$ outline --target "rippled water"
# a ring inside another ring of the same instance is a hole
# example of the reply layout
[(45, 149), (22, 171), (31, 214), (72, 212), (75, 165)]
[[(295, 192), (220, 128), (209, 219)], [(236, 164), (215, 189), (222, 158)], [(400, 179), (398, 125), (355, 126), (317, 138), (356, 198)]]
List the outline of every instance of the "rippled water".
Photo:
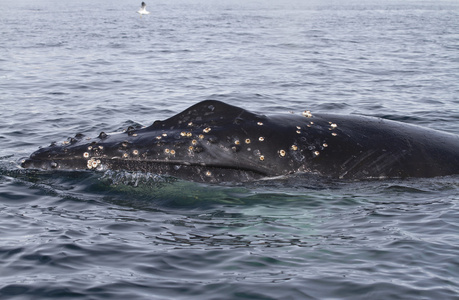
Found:
[(457, 176), (428, 179), (340, 182), (304, 176), (239, 184), (206, 185), (139, 173), (40, 172), (20, 169), (17, 163), (39, 147), (81, 132), (91, 135), (118, 130), (133, 124), (150, 125), (154, 120), (168, 117), (203, 99), (217, 99), (249, 109), (267, 112), (310, 111), (378, 116), (459, 134), (459, 3), (455, 1), (325, 1), (237, 1), (187, 0), (147, 2), (148, 16), (138, 17), (139, 1), (2, 1), (0, 13), (0, 144), (0, 299), (314, 299), (457, 299), (459, 292), (459, 182)]

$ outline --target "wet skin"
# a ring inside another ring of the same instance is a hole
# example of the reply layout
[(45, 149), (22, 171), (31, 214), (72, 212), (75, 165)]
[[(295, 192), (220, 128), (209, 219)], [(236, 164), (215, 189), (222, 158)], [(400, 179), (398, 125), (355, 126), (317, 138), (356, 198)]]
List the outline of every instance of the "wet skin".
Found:
[(118, 170), (139, 171), (174, 176), (182, 179), (203, 182), (240, 182), (300, 172), (309, 173), (340, 179), (427, 177), (459, 174), (459, 136), (403, 123), (376, 118), (352, 115), (312, 114), (308, 111), (298, 114), (262, 115), (214, 100), (205, 100), (164, 121), (157, 121), (147, 128), (128, 128), (126, 132), (106, 135), (103, 131), (98, 137), (88, 139), (79, 134), (60, 145), (55, 144), (38, 150), (22, 163), (23, 168), (66, 170)]

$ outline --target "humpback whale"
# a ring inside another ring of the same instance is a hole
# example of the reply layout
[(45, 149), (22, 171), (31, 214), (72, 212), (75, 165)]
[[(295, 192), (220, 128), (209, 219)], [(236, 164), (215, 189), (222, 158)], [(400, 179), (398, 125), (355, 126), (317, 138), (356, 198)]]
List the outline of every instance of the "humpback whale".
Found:
[(139, 128), (130, 127), (124, 132), (109, 134), (102, 132), (95, 138), (88, 138), (80, 134), (59, 144), (54, 143), (31, 154), (29, 158), (22, 161), (22, 167), (55, 170), (122, 170), (147, 172), (200, 182), (242, 182), (295, 173), (315, 174), (330, 178), (355, 180), (377, 178), (431, 177), (459, 174), (459, 136), (386, 119), (354, 115), (314, 114), (308, 111), (297, 114), (281, 114), (267, 115), (253, 112), (215, 100), (205, 100), (166, 120), (156, 121), (149, 127)]

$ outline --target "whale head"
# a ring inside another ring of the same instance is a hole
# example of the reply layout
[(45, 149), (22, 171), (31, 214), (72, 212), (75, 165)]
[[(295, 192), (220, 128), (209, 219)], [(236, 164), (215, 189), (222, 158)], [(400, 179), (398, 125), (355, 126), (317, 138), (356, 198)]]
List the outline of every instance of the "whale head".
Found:
[[(143, 128), (129, 128), (124, 132), (112, 134), (101, 133), (95, 138), (87, 138), (80, 134), (60, 144), (55, 144), (38, 150), (22, 163), (22, 167), (52, 170), (103, 170), (107, 169), (141, 171), (174, 176), (197, 181), (213, 182), (237, 180), (242, 181), (291, 173), (299, 169), (306, 159), (298, 132), (305, 123), (306, 118), (299, 116), (293, 119), (283, 120), (255, 113), (214, 100), (207, 100), (197, 104), (178, 114), (163, 121), (155, 121), (151, 126)], [(307, 150), (307, 155), (314, 156), (314, 151)]]

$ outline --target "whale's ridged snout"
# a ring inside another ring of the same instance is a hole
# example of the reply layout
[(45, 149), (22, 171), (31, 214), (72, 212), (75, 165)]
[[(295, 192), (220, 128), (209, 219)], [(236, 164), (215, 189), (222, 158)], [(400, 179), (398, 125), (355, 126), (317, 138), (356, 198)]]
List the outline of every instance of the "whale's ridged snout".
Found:
[(68, 155), (65, 148), (55, 145), (51, 145), (51, 146), (40, 149), (33, 153), (29, 158), (25, 159), (21, 162), (21, 168), (40, 169), (46, 170), (67, 169), (86, 169), (86, 161), (73, 155)]

